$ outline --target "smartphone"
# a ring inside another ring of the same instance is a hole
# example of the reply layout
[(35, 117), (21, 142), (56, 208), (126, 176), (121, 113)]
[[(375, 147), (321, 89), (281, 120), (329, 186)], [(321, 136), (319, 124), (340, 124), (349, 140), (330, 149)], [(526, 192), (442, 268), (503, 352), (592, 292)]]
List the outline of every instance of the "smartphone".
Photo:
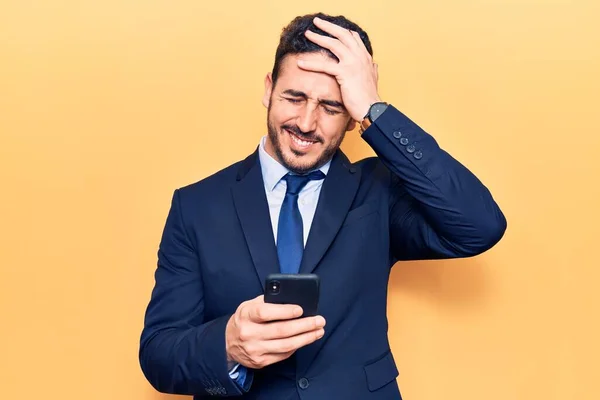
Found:
[(302, 317), (313, 316), (317, 315), (320, 291), (320, 281), (318, 275), (314, 274), (270, 274), (266, 279), (264, 298), (265, 303), (284, 304), (295, 304), (301, 306), (303, 311)]

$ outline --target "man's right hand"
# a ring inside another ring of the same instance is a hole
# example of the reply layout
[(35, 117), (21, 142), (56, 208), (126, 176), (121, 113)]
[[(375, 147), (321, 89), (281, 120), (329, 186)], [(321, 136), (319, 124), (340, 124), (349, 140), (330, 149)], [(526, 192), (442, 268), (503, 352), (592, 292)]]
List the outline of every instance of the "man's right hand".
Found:
[(300, 306), (289, 304), (270, 304), (264, 302), (264, 296), (260, 295), (254, 299), (241, 303), (235, 313), (229, 320), (226, 327), (226, 350), (229, 363), (238, 363), (249, 368), (258, 369), (288, 358), (299, 348), (307, 345), (321, 338), (324, 334), (325, 319), (321, 316), (298, 318), (303, 313)]

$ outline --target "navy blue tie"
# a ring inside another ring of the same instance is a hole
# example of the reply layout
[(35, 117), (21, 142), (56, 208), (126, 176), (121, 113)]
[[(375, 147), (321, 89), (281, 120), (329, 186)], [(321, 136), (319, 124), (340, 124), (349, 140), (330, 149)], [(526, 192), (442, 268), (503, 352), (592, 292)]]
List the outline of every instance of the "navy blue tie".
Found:
[(320, 171), (314, 171), (307, 175), (292, 175), (288, 174), (282, 178), (287, 181), (287, 187), (285, 197), (280, 211), (278, 224), (277, 239), (277, 249), (280, 265), (280, 272), (293, 274), (298, 273), (304, 248), (303, 229), (303, 223), (298, 204), (298, 194), (309, 180), (319, 180), (324, 179), (325, 175)]

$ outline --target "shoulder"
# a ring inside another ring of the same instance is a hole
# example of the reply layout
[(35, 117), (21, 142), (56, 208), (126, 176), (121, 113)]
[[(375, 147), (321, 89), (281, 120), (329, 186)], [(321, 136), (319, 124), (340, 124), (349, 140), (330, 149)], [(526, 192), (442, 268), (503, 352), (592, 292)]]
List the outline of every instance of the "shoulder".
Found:
[(212, 201), (219, 201), (225, 195), (229, 195), (231, 185), (236, 182), (236, 177), (243, 161), (241, 160), (207, 176), (198, 181), (192, 183), (181, 187), (175, 190), (176, 194), (182, 203), (195, 202), (193, 203)]

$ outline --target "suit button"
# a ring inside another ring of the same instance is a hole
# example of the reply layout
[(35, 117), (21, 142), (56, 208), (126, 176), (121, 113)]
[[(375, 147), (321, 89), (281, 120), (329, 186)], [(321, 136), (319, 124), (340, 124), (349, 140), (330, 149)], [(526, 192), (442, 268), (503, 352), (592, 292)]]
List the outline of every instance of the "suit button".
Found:
[(399, 131), (394, 131), (393, 133), (393, 137), (397, 139), (399, 139), (402, 135), (403, 134)]
[(416, 150), (415, 146), (411, 144), (412, 145), (407, 146), (406, 150), (408, 151), (406, 152), (412, 153)]
[(308, 379), (304, 378), (301, 378), (298, 382), (299, 387), (302, 389), (307, 389), (309, 387), (309, 383)]
[(413, 155), (415, 159), (421, 159), (423, 155), (421, 151), (416, 151)]
[(400, 139), (400, 143), (403, 145), (407, 145), (409, 141), (408, 142), (408, 138), (404, 137), (403, 137)]

